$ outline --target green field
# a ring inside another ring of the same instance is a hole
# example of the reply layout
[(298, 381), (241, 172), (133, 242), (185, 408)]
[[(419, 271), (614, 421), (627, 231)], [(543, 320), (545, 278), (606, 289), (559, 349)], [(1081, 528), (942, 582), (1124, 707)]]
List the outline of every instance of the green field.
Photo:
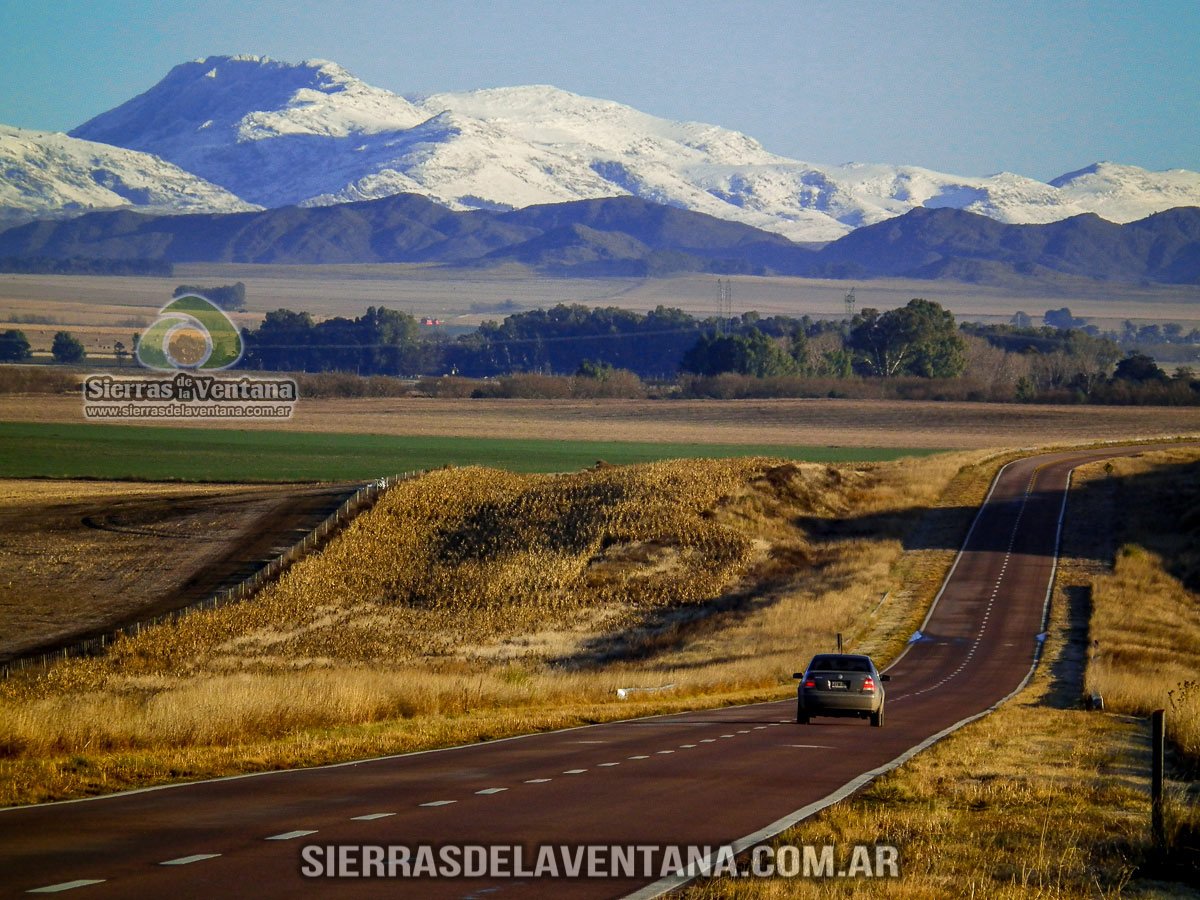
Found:
[(481, 465), (526, 472), (572, 471), (592, 466), (600, 459), (615, 465), (671, 458), (763, 455), (810, 461), (875, 461), (938, 452), (930, 449), (850, 448), (773, 445), (687, 444), (495, 439), (450, 437), (390, 436), (279, 431), (175, 428), (78, 424), (0, 423), (0, 477), (31, 477), (206, 481), (223, 482), (335, 481), (367, 480), (385, 475), (446, 465)]

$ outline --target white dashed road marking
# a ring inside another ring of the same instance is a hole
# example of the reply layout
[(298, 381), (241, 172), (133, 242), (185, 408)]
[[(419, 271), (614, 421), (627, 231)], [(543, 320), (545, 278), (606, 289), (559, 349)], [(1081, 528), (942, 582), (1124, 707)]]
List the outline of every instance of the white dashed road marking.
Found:
[(30, 890), (26, 893), (55, 893), (95, 884), (103, 883), (105, 879), (82, 879), (73, 881), (56, 884)]
[(561, 774), (581, 774), (587, 772), (587, 768), (578, 769), (566, 770)]
[(480, 790), (475, 792), (478, 795), (490, 795), (500, 793), (508, 790), (508, 788), (500, 787), (494, 787)]
[(160, 865), (167, 866), (173, 866), (186, 865), (205, 860), (219, 857), (222, 854), (211, 853), (206, 854), (196, 854), (166, 861), (160, 863)]
[(439, 800), (418, 804), (422, 807), (438, 807), (452, 804), (458, 801), (454, 800)]
[(317, 833), (317, 830), (297, 830), (267, 837), (265, 840), (289, 840)]
[(396, 815), (395, 813), (389, 812), (384, 812), (352, 817), (351, 821), (371, 821)]
[(530, 784), (548, 783), (553, 779), (547, 778), (536, 778), (527, 780), (523, 783)]

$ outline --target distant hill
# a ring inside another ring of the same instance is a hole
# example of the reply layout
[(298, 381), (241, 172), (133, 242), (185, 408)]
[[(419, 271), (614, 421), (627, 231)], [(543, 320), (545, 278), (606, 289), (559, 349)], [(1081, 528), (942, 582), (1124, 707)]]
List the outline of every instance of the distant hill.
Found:
[(951, 278), (970, 281), (995, 281), (1007, 276), (1034, 277), (1050, 272), (1112, 281), (1147, 281), (1184, 284), (1200, 284), (1200, 207), (1172, 209), (1120, 226), (1090, 213), (1043, 225), (1006, 225), (985, 217), (953, 209), (916, 209), (896, 219), (860, 229), (820, 250), (812, 273), (834, 277), (874, 277)]
[(483, 267), (515, 261), (555, 276), (653, 275), (692, 271), (844, 278), (901, 277), (998, 283), (1059, 275), (1116, 281), (1200, 284), (1200, 207), (1179, 208), (1120, 226), (1090, 213), (1043, 225), (1005, 225), (987, 217), (953, 209), (916, 209), (895, 219), (862, 228), (816, 251), (774, 233), (630, 196), (535, 206), (513, 211), (453, 210), (412, 194), (326, 207), (288, 207), (247, 213), (156, 216), (128, 211), (93, 213), (75, 219), (33, 222), (0, 233), (0, 257), (20, 257), (293, 264), (420, 262)]
[(162, 259), (169, 262), (318, 263), (426, 262), (489, 265), (518, 261), (553, 273), (586, 275), (653, 274), (674, 271), (804, 271), (813, 253), (774, 233), (631, 197), (590, 200), (505, 212), (453, 211), (417, 195), (398, 195), (384, 199), (324, 207), (288, 207), (244, 214), (167, 216), (150, 216), (127, 211), (96, 213), (65, 221), (39, 221), (0, 232), (0, 256), (115, 259)]

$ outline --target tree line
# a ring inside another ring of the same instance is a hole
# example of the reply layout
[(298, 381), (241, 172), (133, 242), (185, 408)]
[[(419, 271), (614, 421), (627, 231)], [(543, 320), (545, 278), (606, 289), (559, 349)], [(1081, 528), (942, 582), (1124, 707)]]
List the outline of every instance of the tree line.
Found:
[[(1187, 366), (1168, 376), (1150, 356), (1134, 351), (1127, 354), (1114, 339), (1074, 327), (1034, 326), (1021, 321), (1006, 325), (958, 324), (952, 313), (935, 302), (917, 297), (900, 308), (884, 311), (868, 308), (843, 321), (817, 321), (807, 317), (761, 316), (753, 311), (727, 318), (697, 318), (678, 309), (659, 307), (649, 312), (568, 304), (513, 314), (452, 339), (439, 330), (428, 330), (409, 314), (374, 306), (357, 318), (337, 317), (316, 321), (307, 313), (281, 309), (268, 313), (258, 327), (245, 332), (244, 369), (382, 376), (494, 379), (519, 374), (583, 378), (596, 383), (596, 396), (618, 384), (626, 395), (641, 381), (671, 382), (699, 396), (777, 396), (850, 395), (852, 383), (892, 384), (897, 395), (1009, 401), (1200, 403), (1200, 381)], [(18, 330), (0, 334), (0, 361), (28, 359), (28, 343)], [(221, 299), (234, 305), (244, 298), (244, 287), (235, 285)], [(67, 333), (60, 349), (70, 356)]]

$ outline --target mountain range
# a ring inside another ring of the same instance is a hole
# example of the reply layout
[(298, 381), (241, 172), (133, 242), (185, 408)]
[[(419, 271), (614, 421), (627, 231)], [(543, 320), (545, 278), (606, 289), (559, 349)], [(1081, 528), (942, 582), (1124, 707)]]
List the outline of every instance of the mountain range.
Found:
[(851, 164), (834, 166), (802, 162), (771, 153), (749, 136), (711, 125), (664, 120), (611, 101), (583, 97), (548, 86), (527, 86), (405, 97), (364, 83), (333, 62), (315, 61), (291, 64), (253, 56), (216, 56), (178, 65), (150, 90), (80, 125), (67, 136), (0, 128), (0, 218), (56, 215), (105, 206), (188, 212), (239, 212), (261, 208), (329, 206), (407, 194), (422, 195), (453, 211), (509, 211), (566, 202), (626, 195), (808, 242), (827, 242), (917, 209), (956, 209), (983, 215), (1003, 224), (1045, 224), (1092, 212), (1113, 223), (1132, 222), (1173, 207), (1200, 206), (1200, 174), (1183, 170), (1156, 172), (1110, 163), (1097, 163), (1046, 183), (1010, 173), (981, 177), (952, 176), (913, 166)]
[(1200, 208), (1179, 208), (1125, 224), (1110, 223), (1091, 213), (1044, 225), (1008, 225), (974, 213), (952, 209), (915, 209), (894, 219), (864, 227), (815, 251), (772, 232), (630, 196), (535, 206), (511, 211), (451, 210), (420, 195), (404, 194), (376, 200), (308, 208), (290, 207), (232, 214), (152, 215), (130, 211), (97, 212), (67, 220), (34, 222), (0, 232), (0, 257), (164, 260), (173, 262), (296, 263), (424, 262), (464, 266), (520, 263), (551, 275), (640, 276), (686, 271), (852, 278), (891, 276), (999, 283), (1013, 279), (1057, 274), (1131, 282), (1152, 281), (1200, 285)]

